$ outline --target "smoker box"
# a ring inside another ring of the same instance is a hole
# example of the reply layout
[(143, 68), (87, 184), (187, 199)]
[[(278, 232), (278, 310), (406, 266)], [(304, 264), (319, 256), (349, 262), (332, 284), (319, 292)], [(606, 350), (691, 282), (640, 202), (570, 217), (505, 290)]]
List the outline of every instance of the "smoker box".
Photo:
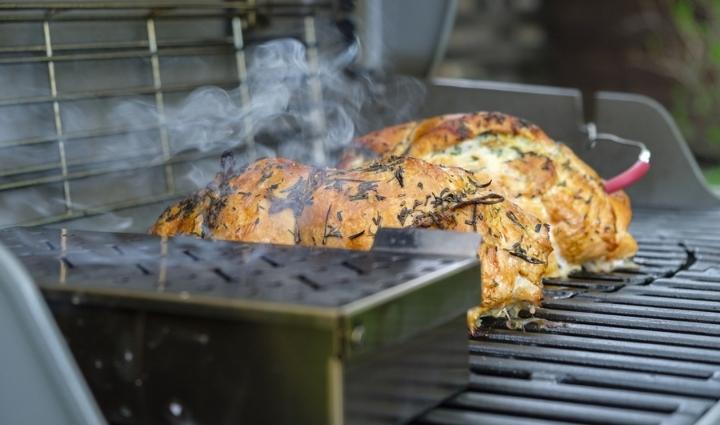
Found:
[(396, 423), (413, 417), (466, 387), (468, 361), (465, 311), (480, 300), (480, 271), (475, 253), (480, 240), (479, 236), (435, 231), (381, 230), (371, 251), (363, 252), (206, 241), (185, 237), (174, 238), (51, 229), (15, 229), (0, 231), (0, 241), (15, 253), (41, 289), (94, 395), (109, 422), (121, 424), (197, 423), (201, 424), (358, 423)]

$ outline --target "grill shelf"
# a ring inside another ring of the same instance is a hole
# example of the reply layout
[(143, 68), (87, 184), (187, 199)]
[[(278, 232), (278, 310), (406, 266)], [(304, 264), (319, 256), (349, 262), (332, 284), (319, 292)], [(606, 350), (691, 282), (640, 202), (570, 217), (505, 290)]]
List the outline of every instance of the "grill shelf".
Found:
[(417, 424), (557, 424), (576, 423), (599, 424), (677, 424), (696, 423), (720, 398), (720, 232), (714, 225), (720, 218), (720, 211), (676, 211), (647, 209), (636, 210), (632, 231), (639, 238), (640, 250), (636, 259), (639, 269), (607, 276), (580, 274), (565, 280), (552, 278), (546, 286), (546, 301), (536, 316), (548, 321), (545, 325), (529, 324), (524, 332), (507, 330), (498, 322), (470, 341), (470, 388), (418, 419)]

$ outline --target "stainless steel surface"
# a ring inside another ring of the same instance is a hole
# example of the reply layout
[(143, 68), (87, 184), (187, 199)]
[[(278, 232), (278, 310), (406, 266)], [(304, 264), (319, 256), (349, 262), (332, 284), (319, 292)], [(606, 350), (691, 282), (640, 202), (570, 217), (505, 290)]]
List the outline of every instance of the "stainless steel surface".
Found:
[(51, 423), (59, 425), (103, 425), (105, 422), (54, 320), (38, 289), (27, 272), (5, 247), (0, 244), (0, 337), (3, 342), (3, 348), (0, 352), (0, 360), (5, 366), (0, 369), (0, 424), (34, 424)]
[[(203, 423), (354, 423), (363, 423), (357, 410), (394, 422), (414, 416), (461, 389), (466, 382), (465, 310), (479, 302), (480, 274), (474, 248), (479, 242), (479, 237), (442, 232), (444, 243), (462, 248), (443, 254), (431, 251), (425, 244), (437, 244), (436, 230), (391, 231), (369, 252), (204, 241), (192, 238), (158, 238), (153, 236), (86, 232), (57, 229), (12, 229), (0, 230), (0, 239), (24, 264), (43, 291), (108, 421), (124, 423), (172, 423), (168, 403), (178, 403), (187, 418)], [(385, 409), (365, 410), (378, 402), (377, 394), (367, 393), (372, 386), (395, 395), (384, 400)], [(422, 363), (424, 373), (404, 377), (404, 369)], [(396, 245), (402, 239), (404, 251)]]
[(391, 1), (373, 0), (357, 1), (358, 13), (358, 34), (363, 41), (359, 65), (366, 69), (411, 75), (422, 78), (429, 76), (443, 57), (449, 36), (454, 24), (457, 7), (457, 0), (397, 0)]

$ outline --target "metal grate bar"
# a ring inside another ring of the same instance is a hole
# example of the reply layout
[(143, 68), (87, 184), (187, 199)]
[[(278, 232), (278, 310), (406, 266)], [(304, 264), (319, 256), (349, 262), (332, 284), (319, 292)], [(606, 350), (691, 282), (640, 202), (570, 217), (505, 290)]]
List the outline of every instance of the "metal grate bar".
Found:
[(653, 412), (641, 412), (629, 409), (604, 406), (594, 406), (587, 403), (576, 403), (564, 401), (557, 401), (535, 397), (531, 398), (511, 395), (500, 395), (474, 391), (462, 393), (450, 401), (447, 405), (476, 410), (495, 411), (513, 411), (517, 414), (531, 415), (551, 419), (577, 421), (579, 417), (582, 423), (609, 424), (653, 425), (660, 422), (665, 415)]
[(470, 364), (473, 372), (507, 376), (530, 377), (534, 374), (553, 375), (564, 382), (604, 386), (613, 388), (630, 389), (708, 398), (720, 398), (720, 381), (695, 377), (677, 376), (657, 372), (651, 373), (640, 371), (584, 365), (578, 365), (535, 360), (515, 359), (506, 357), (484, 356), (471, 356)]
[(170, 147), (167, 127), (166, 122), (164, 97), (162, 91), (162, 83), (159, 59), (158, 54), (157, 38), (154, 19), (150, 18), (146, 22), (149, 52), (151, 53), (151, 65), (154, 93), (155, 104), (157, 116), (157, 123), (159, 127), (160, 143), (162, 154), (162, 158), (165, 163), (164, 169), (166, 189), (168, 194), (175, 193), (175, 185), (172, 167), (168, 162), (170, 158)]
[(419, 423), (426, 424), (460, 425), (481, 424), (508, 425), (517, 425), (521, 420), (523, 424), (530, 425), (563, 425), (570, 422), (564, 422), (531, 418), (525, 418), (518, 415), (481, 412), (469, 410), (460, 410), (443, 408), (439, 408), (433, 410), (419, 421)]
[[(199, 9), (227, 9), (241, 11), (254, 11), (265, 8), (278, 9), (296, 8), (303, 4), (295, 2), (274, 2), (270, 4), (257, 6), (246, 1), (224, 1), (172, 0), (153, 0), (151, 1), (72, 1), (44, 2), (40, 1), (26, 2), (12, 2), (0, 3), (0, 10), (52, 10), (56, 11), (63, 10), (125, 10), (148, 9), (158, 10)], [(328, 8), (332, 7), (332, 2), (314, 2), (304, 7), (318, 8)]]
[[(63, 191), (66, 213), (71, 214), (73, 210), (70, 189), (70, 184), (67, 178), (68, 174), (68, 169), (63, 136), (63, 126), (59, 103), (56, 99), (58, 92), (55, 70), (55, 62), (51, 60), (47, 62), (48, 76), (50, 87), (50, 92), (53, 99), (52, 104), (54, 122), (60, 161), (61, 177), (63, 180)], [(50, 25), (48, 21), (43, 21), (43, 34), (45, 42), (46, 52), (47, 57), (52, 58), (53, 52), (52, 39), (50, 29)]]
[[(249, 105), (250, 101), (250, 95), (247, 83), (247, 67), (244, 47), (245, 47), (242, 25), (242, 21), (237, 17), (232, 18), (232, 26), (233, 42), (235, 53), (236, 72), (239, 83), (240, 99), (243, 106)], [(254, 134), (247, 134), (245, 142), (249, 159), (252, 160), (257, 157)], [(250, 129), (252, 125), (248, 116), (244, 118), (245, 128)]]
[[(10, 57), (6, 58), (0, 58), (0, 65), (37, 63), (50, 62), (70, 62), (97, 60), (107, 60), (139, 58), (137, 59), (150, 58), (159, 54), (157, 48), (155, 53), (148, 52), (147, 50), (134, 50), (110, 52), (81, 53), (67, 54), (52, 56), (47, 55), (43, 56)], [(213, 55), (227, 53), (232, 46), (218, 45), (214, 46), (192, 47), (176, 47), (163, 49), (162, 56), (186, 56)]]
[(268, 2), (264, 4), (255, 4), (255, 1), (229, 1), (225, 2), (211, 1), (156, 1), (96, 2), (40, 2), (0, 3), (0, 22), (12, 22), (16, 21), (31, 22), (50, 19), (60, 21), (117, 20), (147, 19), (151, 16), (155, 19), (188, 19), (222, 17), (232, 14), (248, 15), (254, 24), (257, 14), (262, 13), (285, 17), (294, 17), (313, 14), (318, 9), (332, 10), (333, 6), (332, 2)]
[[(131, 96), (151, 94), (155, 92), (155, 88), (151, 86), (144, 87), (135, 87), (119, 89), (113, 89), (89, 91), (85, 92), (60, 93), (54, 98), (50, 96), (38, 96), (19, 99), (4, 99), (0, 100), (0, 107), (4, 106), (27, 105), (40, 103), (71, 101), (87, 99), (96, 99), (110, 97), (127, 97)], [(204, 85), (213, 85), (225, 88), (233, 87), (239, 82), (233, 78), (232, 80), (210, 80), (206, 81), (201, 84), (167, 84), (162, 87), (162, 92), (166, 93), (171, 92), (176, 92), (189, 91)], [(27, 140), (22, 140), (6, 142), (2, 142), (4, 146), (38, 143), (42, 143), (46, 141), (44, 138), (37, 142), (32, 139)]]
[[(687, 313), (682, 310), (675, 310), (669, 309), (662, 311), (645, 307), (639, 307), (624, 309), (619, 305), (595, 305), (595, 303), (577, 304), (573, 303), (572, 308), (580, 311), (570, 311), (555, 310), (556, 301), (549, 301), (543, 310), (539, 312), (538, 316), (549, 320), (578, 323), (598, 323), (629, 328), (646, 329), (664, 329), (679, 332), (684, 332), (711, 335), (720, 335), (720, 326), (716, 325), (720, 319), (716, 316), (709, 317), (705, 314), (694, 312)], [(635, 313), (631, 316), (607, 315), (593, 312), (600, 311), (607, 312), (613, 310), (625, 313)], [(682, 319), (676, 320), (657, 318), (657, 316), (664, 317), (675, 317)], [(713, 325), (704, 325), (700, 330), (696, 323), (709, 323)]]
[(701, 301), (689, 299), (675, 299), (653, 296), (643, 296), (639, 297), (631, 294), (628, 294), (624, 293), (603, 294), (599, 293), (593, 295), (593, 297), (608, 300), (617, 303), (622, 303), (640, 306), (648, 306), (659, 307), (678, 308), (688, 310), (706, 311), (715, 312), (720, 312), (720, 303)]
[(529, 346), (533, 345), (560, 348), (568, 348), (594, 350), (600, 352), (619, 353), (695, 361), (720, 364), (720, 352), (716, 350), (688, 347), (676, 345), (671, 341), (666, 340), (661, 343), (634, 342), (621, 339), (617, 340), (569, 335), (555, 335), (532, 332), (520, 333), (511, 331), (497, 330), (485, 337), (490, 341), (515, 343)]
[[(123, 158), (125, 162), (118, 165), (112, 165), (104, 168), (87, 170), (74, 172), (70, 172), (65, 175), (56, 175), (15, 182), (6, 183), (0, 185), (0, 190), (15, 189), (57, 182), (63, 182), (66, 180), (74, 180), (120, 172), (141, 169), (147, 169), (158, 166), (178, 164), (217, 156), (221, 152), (216, 150), (211, 150), (206, 152), (175, 155), (166, 162), (161, 160), (155, 159), (149, 161), (145, 160), (147, 155)], [(73, 165), (99, 164), (96, 162), (81, 162), (73, 163)], [(118, 162), (114, 160), (109, 160), (104, 163), (114, 164)], [(131, 162), (134, 158), (137, 162)], [(103, 163), (99, 163), (101, 165), (106, 165)], [(178, 193), (174, 196), (180, 196)]]
[(513, 394), (588, 403), (613, 407), (619, 407), (654, 412), (672, 413), (678, 410), (689, 413), (701, 413), (707, 408), (709, 403), (707, 400), (692, 398), (671, 396), (653, 393), (642, 393), (619, 389), (562, 383), (547, 379), (521, 379), (478, 374), (472, 374), (470, 378), (470, 390), (491, 391), (497, 394)]
[[(54, 52), (64, 51), (103, 50), (148, 49), (149, 43), (145, 40), (135, 40), (131, 41), (97, 42), (63, 43), (54, 43)], [(187, 40), (167, 40), (163, 42), (158, 42), (158, 49), (178, 47), (193, 47), (214, 46), (218, 45), (223, 46), (232, 45), (232, 39), (227, 37), (226, 38), (210, 39), (205, 39), (201, 41), (189, 39)], [(36, 52), (45, 53), (45, 45), (36, 44), (27, 44), (29, 45), (11, 46), (4, 46), (0, 47), (0, 54), (15, 53)]]
[(307, 44), (307, 53), (308, 65), (310, 69), (310, 74), (308, 83), (310, 87), (310, 93), (312, 104), (309, 116), (315, 130), (313, 135), (312, 146), (313, 158), (318, 163), (324, 163), (327, 155), (323, 138), (326, 133), (326, 128), (325, 115), (322, 109), (323, 101), (322, 87), (318, 77), (319, 69), (319, 63), (317, 37), (314, 17), (307, 16), (304, 20), (304, 30), (305, 40)]
[[(552, 334), (614, 339), (625, 341), (634, 341), (654, 343), (663, 343), (683, 346), (705, 348), (715, 348), (717, 344), (717, 336), (689, 334), (662, 330), (649, 330), (632, 328), (618, 327), (600, 324), (589, 324), (581, 323), (563, 322), (561, 326), (543, 328), (542, 331), (546, 334)], [(528, 327), (536, 332), (540, 330)]]
[(470, 353), (480, 356), (494, 356), (505, 358), (512, 356), (511, 358), (544, 361), (620, 369), (632, 371), (645, 371), (649, 372), (662, 371), (666, 374), (695, 378), (709, 379), (718, 368), (717, 364), (695, 362), (691, 363), (683, 361), (670, 360), (652, 357), (607, 353), (599, 351), (589, 351), (589, 346), (583, 346), (583, 350), (575, 349), (554, 348), (543, 346), (530, 346), (518, 344), (494, 342), (489, 338), (484, 338), (481, 342), (471, 341), (470, 346)]
[(695, 289), (703, 291), (720, 291), (720, 282), (704, 281), (695, 281), (687, 279), (674, 278), (672, 279), (659, 279), (653, 282), (654, 287), (669, 286), (667, 287), (690, 289)]

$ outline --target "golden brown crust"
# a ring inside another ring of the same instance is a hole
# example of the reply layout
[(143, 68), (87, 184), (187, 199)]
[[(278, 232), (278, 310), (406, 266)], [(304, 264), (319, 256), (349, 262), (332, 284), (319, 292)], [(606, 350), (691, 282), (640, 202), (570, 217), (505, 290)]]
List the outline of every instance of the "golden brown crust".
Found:
[[(265, 159), (251, 165), (237, 177), (220, 177), (207, 189), (167, 209), (152, 229), (152, 233), (168, 236), (179, 233), (188, 233), (211, 238), (369, 250), (379, 227), (422, 227), (481, 233), (485, 239), (478, 252), (483, 268), (483, 297), (481, 311), (489, 311), (513, 302), (539, 303), (542, 298), (541, 278), (545, 271), (551, 248), (547, 227), (496, 192), (484, 181), (478, 181), (473, 173), (459, 168), (438, 166), (417, 159), (405, 157), (371, 163), (362, 168), (347, 170), (319, 170), (282, 159)], [(201, 226), (186, 224), (201, 222)]]
[(342, 164), (358, 164), (374, 156), (405, 155), (416, 157), (434, 163), (461, 167), (490, 178), (524, 209), (552, 224), (552, 236), (562, 258), (552, 260), (549, 269), (550, 274), (563, 274), (557, 263), (564, 260), (574, 265), (595, 261), (607, 261), (631, 257), (637, 251), (637, 245), (627, 231), (631, 214), (629, 200), (625, 194), (606, 195), (601, 179), (594, 170), (582, 161), (567, 147), (551, 140), (541, 129), (518, 118), (495, 112), (479, 112), (471, 114), (442, 116), (378, 131), (357, 139), (354, 151), (345, 156)]

